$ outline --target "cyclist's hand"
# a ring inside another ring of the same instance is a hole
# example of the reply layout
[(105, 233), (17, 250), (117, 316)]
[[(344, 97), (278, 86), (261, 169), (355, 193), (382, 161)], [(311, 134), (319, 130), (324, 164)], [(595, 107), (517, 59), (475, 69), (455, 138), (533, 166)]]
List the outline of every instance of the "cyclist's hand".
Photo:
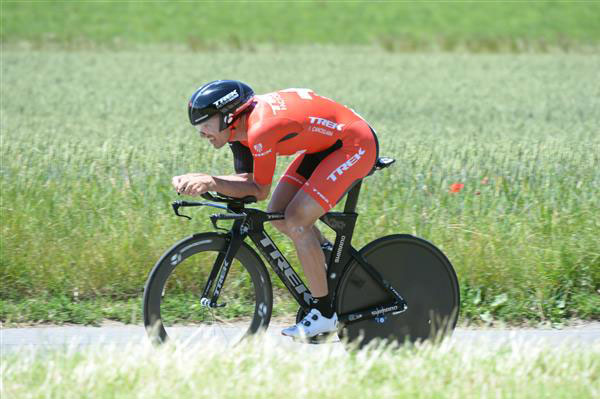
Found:
[(214, 188), (215, 184), (214, 180), (212, 176), (200, 173), (192, 173), (179, 176), (173, 176), (172, 183), (176, 191), (180, 194), (195, 196), (200, 195)]

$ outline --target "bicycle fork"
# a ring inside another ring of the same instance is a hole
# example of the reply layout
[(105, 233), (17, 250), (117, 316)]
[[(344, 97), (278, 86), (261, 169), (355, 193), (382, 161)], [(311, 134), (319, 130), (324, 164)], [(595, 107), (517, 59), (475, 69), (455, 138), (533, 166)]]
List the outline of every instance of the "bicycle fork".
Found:
[[(239, 217), (239, 215), (217, 215), (220, 216), (236, 216), (228, 219), (235, 219), (233, 227), (227, 240), (228, 246), (226, 253), (220, 252), (216, 259), (206, 284), (200, 298), (200, 304), (205, 307), (212, 308), (225, 307), (227, 303), (218, 304), (217, 302), (221, 291), (235, 255), (241, 246), (245, 235), (242, 231), (242, 227), (244, 222), (245, 216)], [(212, 286), (216, 280), (216, 284), (211, 297), (209, 297)]]

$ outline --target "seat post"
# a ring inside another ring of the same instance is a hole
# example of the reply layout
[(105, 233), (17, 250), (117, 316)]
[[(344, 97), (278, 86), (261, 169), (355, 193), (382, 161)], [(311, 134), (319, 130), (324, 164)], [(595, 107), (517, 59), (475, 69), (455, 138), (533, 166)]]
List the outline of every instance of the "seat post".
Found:
[(346, 200), (344, 209), (344, 213), (355, 213), (357, 203), (362, 183), (362, 178), (354, 185), (348, 193)]

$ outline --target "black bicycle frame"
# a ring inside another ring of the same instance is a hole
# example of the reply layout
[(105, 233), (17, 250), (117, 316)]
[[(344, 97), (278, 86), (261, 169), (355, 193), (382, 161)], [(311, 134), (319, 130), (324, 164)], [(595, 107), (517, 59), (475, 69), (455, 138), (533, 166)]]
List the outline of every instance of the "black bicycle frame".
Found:
[[(219, 307), (227, 305), (216, 303), (234, 257), (245, 238), (249, 237), (301, 307), (305, 309), (309, 309), (313, 298), (309, 290), (264, 229), (264, 222), (284, 219), (284, 213), (267, 213), (256, 209), (246, 208), (240, 202), (226, 207), (209, 203), (193, 203), (181, 201), (173, 204), (176, 215), (181, 216), (176, 209), (182, 206), (212, 206), (233, 212), (233, 214), (215, 214), (210, 217), (215, 228), (222, 230), (216, 223), (220, 220), (235, 220), (229, 232), (229, 244), (225, 254), (221, 253), (216, 259), (201, 298), (201, 302), (204, 306)], [(399, 314), (407, 309), (406, 301), (380, 274), (373, 266), (369, 264), (351, 244), (357, 217), (355, 210), (362, 181), (360, 181), (349, 191), (343, 212), (328, 212), (319, 219), (336, 232), (336, 238), (327, 270), (327, 280), (331, 303), (335, 303), (338, 284), (346, 266), (353, 258), (383, 288), (390, 293), (394, 300), (388, 303), (338, 316), (339, 321), (348, 324), (356, 321), (380, 317), (389, 314)], [(216, 284), (209, 300), (209, 294), (215, 280)]]

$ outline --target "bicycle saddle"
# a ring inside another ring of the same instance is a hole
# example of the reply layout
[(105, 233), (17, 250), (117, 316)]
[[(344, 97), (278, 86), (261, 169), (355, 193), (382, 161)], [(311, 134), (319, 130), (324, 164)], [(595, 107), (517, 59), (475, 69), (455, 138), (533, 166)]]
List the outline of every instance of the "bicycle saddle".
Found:
[(394, 163), (395, 163), (395, 159), (387, 157), (379, 157), (376, 162), (375, 166), (375, 170), (381, 170), (390, 166)]

